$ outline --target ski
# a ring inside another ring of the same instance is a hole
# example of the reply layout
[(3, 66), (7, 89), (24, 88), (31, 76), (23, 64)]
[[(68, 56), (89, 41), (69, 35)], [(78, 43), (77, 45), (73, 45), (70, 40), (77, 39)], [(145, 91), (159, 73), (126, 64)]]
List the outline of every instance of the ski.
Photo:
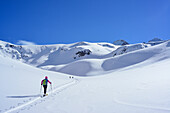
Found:
[(45, 94), (41, 95), (42, 98), (46, 96), (48, 96), (48, 94), (43, 95)]

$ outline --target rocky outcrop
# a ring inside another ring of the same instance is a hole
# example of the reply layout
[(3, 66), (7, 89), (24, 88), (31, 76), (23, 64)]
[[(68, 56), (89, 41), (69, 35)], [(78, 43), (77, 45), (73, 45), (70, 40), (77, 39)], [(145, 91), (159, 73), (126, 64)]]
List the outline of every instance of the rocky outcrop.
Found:
[(75, 54), (79, 56), (77, 57), (81, 57), (86, 55), (90, 55), (91, 51), (88, 49), (86, 49), (82, 51), (79, 51)]

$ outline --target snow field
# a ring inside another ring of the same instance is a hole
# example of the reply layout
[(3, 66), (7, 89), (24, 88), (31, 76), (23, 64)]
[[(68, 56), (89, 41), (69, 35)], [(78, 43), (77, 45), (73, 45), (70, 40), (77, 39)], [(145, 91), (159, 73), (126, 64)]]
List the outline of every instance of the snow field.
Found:
[[(43, 68), (53, 69), (53, 71), (57, 71), (62, 72), (67, 74), (60, 73), (47, 71), (40, 69), (21, 63), (21, 62), (0, 56), (0, 66), (1, 76), (3, 87), (1, 87), (0, 100), (0, 112), (9, 112), (16, 113), (14, 112), (31, 113), (39, 113), (37, 112), (46, 113), (48, 112), (53, 113), (120, 113), (170, 113), (170, 107), (169, 109), (170, 101), (170, 69), (169, 71), (170, 63), (170, 42), (168, 41), (159, 45), (153, 46), (146, 48), (128, 52), (114, 57), (112, 56), (107, 58), (99, 56), (95, 58), (94, 57), (83, 59), (76, 60), (76, 61), (60, 65), (47, 65)], [(40, 83), (46, 74), (49, 78), (49, 79), (53, 84), (53, 90), (54, 91), (50, 92), (50, 84), (48, 90), (49, 96), (42, 98), (38, 97), (40, 89)], [(86, 46), (90, 44), (84, 42), (82, 43), (76, 43), (80, 46)], [(72, 75), (77, 75), (71, 79), (68, 77)], [(73, 47), (78, 46), (73, 44), (72, 44)]]
[[(60, 73), (44, 71), (40, 69), (35, 68), (26, 64), (7, 58), (3, 57), (0, 56), (1, 62), (0, 60), (1, 69), (0, 67), (1, 75), (1, 80), (2, 78), (1, 84), (3, 85), (0, 90), (1, 90), (0, 97), (0, 108), (1, 112), (3, 112), (21, 105), (26, 102), (28, 102), (34, 99), (35, 98), (39, 97), (40, 93), (41, 83), (41, 80), (44, 79), (45, 76), (48, 76), (50, 81), (52, 82), (52, 85), (54, 89), (58, 86), (64, 83), (66, 83), (70, 81), (69, 76)], [(50, 90), (51, 88), (49, 83), (48, 92), (52, 92)], [(43, 91), (41, 92), (42, 94), (43, 92)]]

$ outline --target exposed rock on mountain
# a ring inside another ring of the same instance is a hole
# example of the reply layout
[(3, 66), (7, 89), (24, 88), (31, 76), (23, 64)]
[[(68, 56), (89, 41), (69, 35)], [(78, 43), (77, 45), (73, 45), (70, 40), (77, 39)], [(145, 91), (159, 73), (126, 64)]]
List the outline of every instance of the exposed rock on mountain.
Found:
[(130, 43), (125, 42), (127, 41), (121, 40), (116, 40), (118, 41), (114, 41), (113, 44), (116, 45), (128, 45)]

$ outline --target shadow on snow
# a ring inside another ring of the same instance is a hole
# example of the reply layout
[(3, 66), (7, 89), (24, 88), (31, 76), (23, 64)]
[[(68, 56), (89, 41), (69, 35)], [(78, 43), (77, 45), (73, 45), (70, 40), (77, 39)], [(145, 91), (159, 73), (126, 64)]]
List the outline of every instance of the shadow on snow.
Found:
[(36, 95), (31, 95), (19, 96), (5, 96), (8, 98), (25, 98), (34, 97), (38, 97), (42, 95), (38, 94)]

